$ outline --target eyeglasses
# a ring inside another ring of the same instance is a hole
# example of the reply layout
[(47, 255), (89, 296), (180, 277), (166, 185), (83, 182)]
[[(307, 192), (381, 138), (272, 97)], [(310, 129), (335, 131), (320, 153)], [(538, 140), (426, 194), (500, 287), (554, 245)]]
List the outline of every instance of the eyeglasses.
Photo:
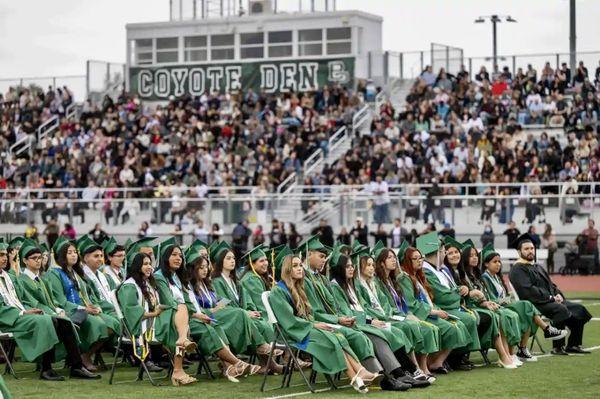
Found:
[(423, 256), (419, 256), (421, 257), (414, 257), (410, 259), (413, 261), (421, 261), (425, 259)]
[(40, 261), (42, 260), (42, 256), (40, 255), (35, 255), (37, 256), (32, 256), (28, 258), (30, 260), (35, 261), (38, 262), (36, 261)]

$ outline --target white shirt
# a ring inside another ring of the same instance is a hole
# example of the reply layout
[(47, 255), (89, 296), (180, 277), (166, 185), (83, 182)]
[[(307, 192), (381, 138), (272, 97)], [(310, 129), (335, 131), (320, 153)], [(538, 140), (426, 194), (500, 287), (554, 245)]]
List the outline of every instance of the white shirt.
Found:
[[(374, 199), (373, 200), (375, 205), (383, 205), (389, 203), (390, 201), (388, 190), (388, 186), (387, 182), (382, 180), (379, 184), (375, 181), (370, 183), (370, 189), (371, 193), (374, 193)], [(375, 194), (377, 191), (380, 194)]]
[(443, 272), (427, 262), (424, 262), (423, 267), (428, 270), (432, 272), (437, 278), (439, 280), (441, 284), (447, 288), (452, 288), (454, 285), (454, 283), (450, 281), (448, 276)]
[[(29, 269), (25, 268), (23, 271), (23, 274), (30, 278), (33, 282), (37, 278), (39, 278), (39, 275), (35, 274), (31, 271)], [(60, 313), (64, 310), (58, 307), (54, 309), (56, 313)]]
[(111, 290), (107, 280), (105, 274), (100, 272), (93, 272), (87, 265), (83, 265), (83, 269), (85, 274), (92, 282), (96, 287), (104, 300), (111, 302)]

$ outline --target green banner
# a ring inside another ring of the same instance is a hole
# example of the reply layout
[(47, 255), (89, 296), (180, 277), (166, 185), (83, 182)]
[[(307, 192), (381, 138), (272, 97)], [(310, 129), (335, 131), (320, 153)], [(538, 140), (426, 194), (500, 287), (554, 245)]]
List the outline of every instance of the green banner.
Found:
[(208, 91), (231, 92), (252, 89), (257, 92), (275, 93), (295, 91), (300, 92), (314, 90), (335, 82), (348, 86), (352, 86), (354, 77), (354, 58), (339, 58), (335, 59), (299, 60), (287, 60), (247, 63), (211, 64), (140, 67), (129, 67), (130, 91), (138, 94), (141, 98), (149, 100), (166, 100), (172, 95), (177, 97), (187, 94), (198, 96)]

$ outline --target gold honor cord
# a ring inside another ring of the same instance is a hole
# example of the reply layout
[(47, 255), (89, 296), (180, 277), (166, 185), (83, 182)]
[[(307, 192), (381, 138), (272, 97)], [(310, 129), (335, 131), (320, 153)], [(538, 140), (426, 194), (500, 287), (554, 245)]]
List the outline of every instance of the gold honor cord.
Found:
[(271, 288), (273, 288), (274, 287), (276, 282), (274, 281), (276, 280), (275, 275), (275, 253), (274, 249), (271, 249), (271, 260), (272, 278), (272, 283)]
[(52, 299), (42, 279), (38, 277), (39, 281), (38, 282), (40, 285), (48, 302), (53, 309), (55, 309), (57, 308)]
[(309, 271), (309, 275), (312, 280), (314, 286), (322, 302), (326, 309), (329, 314), (335, 314), (335, 311), (329, 303), (326, 298), (325, 295), (320, 288), (319, 283), (318, 285), (317, 278), (310, 272)]

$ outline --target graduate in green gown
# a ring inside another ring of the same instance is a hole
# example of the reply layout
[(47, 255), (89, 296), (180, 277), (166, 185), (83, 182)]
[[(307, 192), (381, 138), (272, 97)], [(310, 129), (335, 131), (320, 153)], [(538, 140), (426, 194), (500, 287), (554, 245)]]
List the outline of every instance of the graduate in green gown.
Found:
[(111, 290), (115, 290), (124, 280), (126, 273), (124, 266), (125, 256), (126, 254), (124, 246), (118, 244), (115, 239), (112, 237), (102, 243), (102, 248), (104, 252), (105, 265), (101, 270), (104, 274)]
[(428, 283), (432, 290), (434, 303), (447, 313), (449, 317), (457, 321), (461, 321), (467, 329), (469, 334), (468, 343), (464, 350), (456, 349), (448, 357), (447, 361), (453, 369), (470, 370), (474, 367), (468, 360), (468, 353), (471, 351), (477, 351), (481, 349), (477, 327), (479, 319), (475, 313), (467, 309), (461, 305), (461, 295), (457, 286), (454, 282), (451, 272), (444, 266), (442, 262), (446, 255), (444, 246), (441, 243), (436, 233), (432, 232), (417, 238), (417, 247), (425, 258), (423, 267)]
[(186, 253), (186, 266), (191, 274), (191, 285), (198, 304), (207, 311), (210, 316), (219, 321), (220, 325), (224, 331), (233, 352), (237, 354), (244, 353), (255, 353), (256, 349), (254, 345), (253, 336), (253, 331), (254, 327), (253, 322), (248, 313), (243, 309), (237, 306), (231, 306), (228, 299), (223, 299), (218, 297), (213, 288), (210, 276), (210, 263), (207, 257), (200, 255), (198, 251), (191, 251), (189, 247)]
[(356, 328), (356, 320), (350, 317), (339, 314), (327, 279), (324, 275), (326, 261), (329, 251), (320, 241), (316, 235), (308, 238), (299, 245), (299, 249), (306, 260), (305, 287), (305, 291), (314, 313), (315, 320), (342, 327), (335, 331), (342, 333), (363, 365), (372, 373), (379, 373), (384, 369), (375, 357), (373, 346), (370, 340)]
[(274, 337), (274, 331), (267, 319), (263, 318), (262, 314), (257, 309), (253, 302), (244, 303), (244, 299), (249, 300), (250, 296), (244, 297), (240, 286), (236, 272), (236, 261), (234, 253), (226, 242), (219, 242), (210, 251), (210, 256), (213, 263), (212, 278), (212, 285), (218, 298), (225, 298), (230, 301), (228, 304), (245, 310), (252, 320), (253, 327), (252, 332), (253, 338), (253, 342), (257, 349), (257, 353), (263, 354), (268, 352)]
[(411, 387), (422, 387), (431, 385), (425, 375), (417, 369), (416, 365), (408, 355), (406, 349), (412, 347), (412, 345), (402, 330), (388, 322), (371, 317), (366, 310), (369, 305), (362, 297), (357, 294), (355, 279), (355, 268), (350, 257), (341, 254), (339, 246), (335, 246), (329, 261), (330, 265), (331, 289), (337, 308), (341, 314), (355, 318), (357, 328), (369, 337), (373, 345), (377, 358), (384, 368), (385, 376), (381, 383), (382, 390), (405, 390)]
[(280, 271), (281, 279), (271, 291), (269, 301), (280, 327), (292, 346), (301, 350), (311, 355), (313, 360), (313, 369), (318, 372), (331, 375), (341, 372), (345, 372), (351, 380), (352, 387), (359, 392), (364, 393), (369, 392), (362, 378), (372, 379), (376, 376), (369, 372), (361, 365), (346, 339), (336, 326), (323, 322), (316, 321), (312, 307), (305, 291), (304, 275), (305, 271), (299, 256), (291, 255), (285, 255), (276, 266)]
[(469, 240), (462, 244), (461, 261), (458, 269), (461, 282), (469, 288), (470, 292), (477, 291), (483, 295), (483, 299), (478, 296), (470, 296), (466, 299), (467, 305), (472, 308), (484, 308), (494, 312), (499, 321), (499, 325), (500, 339), (505, 352), (512, 357), (512, 360), (517, 366), (523, 363), (514, 355), (514, 348), (521, 340), (521, 335), (518, 315), (513, 311), (498, 304), (490, 299), (487, 288), (481, 278), (480, 265), (480, 256), (472, 241)]
[(81, 343), (80, 347), (84, 366), (91, 371), (95, 371), (96, 367), (92, 364), (92, 356), (103, 346), (104, 342), (115, 334), (119, 329), (120, 323), (112, 317), (102, 313), (102, 309), (92, 301), (91, 292), (83, 277), (84, 274), (79, 261), (79, 257), (75, 244), (61, 236), (55, 243), (52, 250), (54, 255), (55, 266), (50, 268), (43, 278), (53, 297), (55, 304), (62, 309), (72, 321), (80, 327), (79, 332)]
[(20, 274), (20, 263), (18, 255), (21, 246), (25, 238), (21, 236), (17, 236), (12, 238), (8, 245), (7, 249), (8, 261), (9, 269), (7, 270), (10, 275), (16, 277)]
[(423, 272), (424, 257), (415, 247), (409, 247), (406, 241), (401, 245), (398, 254), (402, 273), (396, 279), (400, 285), (411, 314), (436, 328), (439, 336), (439, 351), (424, 359), (419, 359), (424, 370), (440, 370), (449, 354), (454, 349), (465, 347), (469, 341), (469, 333), (466, 327), (462, 322), (450, 319), (447, 313), (435, 305), (432, 299), (433, 293)]
[(97, 379), (102, 376), (90, 372), (83, 366), (79, 346), (79, 338), (75, 327), (62, 308), (57, 307), (50, 291), (44, 281), (40, 278), (43, 260), (43, 251), (34, 241), (26, 239), (23, 243), (19, 252), (19, 257), (22, 267), (22, 271), (18, 278), (18, 287), (16, 291), (20, 301), (33, 309), (39, 309), (46, 315), (52, 317), (56, 333), (60, 341), (61, 358), (66, 357), (67, 363), (70, 367), (70, 375), (75, 378), (92, 379)]
[[(481, 269), (483, 273), (481, 278), (487, 289), (489, 299), (501, 305), (503, 308), (510, 309), (518, 315), (521, 339), (518, 343), (517, 357), (522, 361), (535, 361), (538, 359), (530, 353), (527, 347), (527, 343), (530, 336), (536, 332), (538, 327), (543, 330), (547, 339), (557, 340), (565, 337), (567, 334), (567, 330), (559, 330), (553, 327), (542, 319), (540, 313), (530, 301), (517, 299), (514, 290), (510, 290), (503, 278), (501, 270), (502, 265), (500, 256), (491, 244), (483, 248), (481, 255)], [(549, 334), (550, 330), (554, 330), (553, 334)]]

